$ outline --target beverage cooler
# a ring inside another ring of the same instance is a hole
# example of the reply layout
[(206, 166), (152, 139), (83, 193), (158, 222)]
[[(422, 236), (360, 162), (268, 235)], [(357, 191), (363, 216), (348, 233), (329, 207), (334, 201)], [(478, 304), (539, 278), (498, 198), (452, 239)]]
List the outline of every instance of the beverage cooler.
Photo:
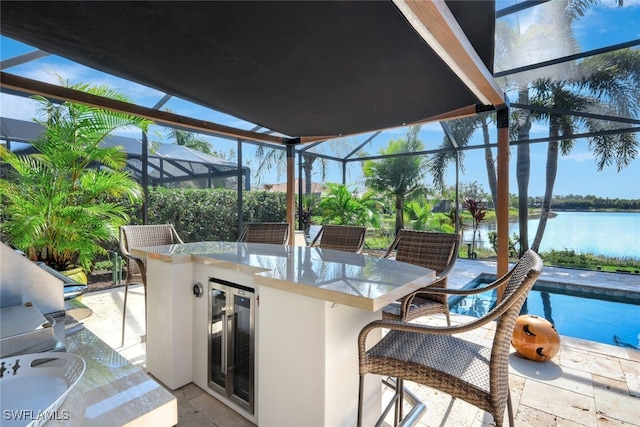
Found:
[(254, 314), (255, 294), (254, 289), (217, 278), (210, 278), (208, 287), (210, 296), (209, 315), (208, 384), (211, 389), (233, 401), (250, 412), (254, 412), (254, 340), (255, 323)]

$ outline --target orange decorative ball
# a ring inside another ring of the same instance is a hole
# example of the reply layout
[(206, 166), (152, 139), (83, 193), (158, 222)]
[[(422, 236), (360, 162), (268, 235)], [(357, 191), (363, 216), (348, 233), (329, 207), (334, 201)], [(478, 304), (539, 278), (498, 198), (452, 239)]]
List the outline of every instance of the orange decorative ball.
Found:
[(543, 362), (548, 361), (558, 354), (560, 347), (560, 338), (558, 333), (553, 324), (547, 320), (534, 315), (521, 315), (516, 320), (515, 328), (512, 337), (511, 344), (519, 355), (525, 358), (536, 361)]

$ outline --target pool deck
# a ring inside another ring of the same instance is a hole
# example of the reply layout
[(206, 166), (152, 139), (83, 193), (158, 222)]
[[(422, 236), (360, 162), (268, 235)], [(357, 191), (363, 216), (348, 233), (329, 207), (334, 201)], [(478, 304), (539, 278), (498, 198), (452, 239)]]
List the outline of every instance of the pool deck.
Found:
[[(510, 358), (510, 382), (517, 426), (545, 427), (550, 426), (633, 426), (640, 427), (640, 351), (562, 336), (560, 353), (550, 362), (540, 363), (529, 361), (512, 354)], [(129, 289), (125, 346), (120, 346), (121, 311), (124, 287), (86, 294), (81, 301), (93, 310), (94, 314), (83, 321), (86, 326), (133, 363), (145, 367), (145, 344), (139, 339), (144, 332), (144, 298), (142, 286), (136, 284)], [(226, 407), (193, 383), (172, 391), (178, 401), (178, 426), (210, 427), (253, 426), (250, 422)], [(428, 406), (418, 425), (423, 427), (450, 426), (466, 426), (475, 427), (492, 425), (492, 417), (473, 406), (427, 387), (411, 384), (410, 388)], [(616, 292), (623, 290), (630, 292), (640, 292), (640, 275), (594, 272), (580, 270), (545, 267), (540, 280), (600, 287)], [(460, 259), (449, 277), (449, 287), (460, 288), (482, 273), (495, 274), (495, 263)], [(487, 328), (478, 330), (478, 339), (483, 339), (490, 332)], [(433, 317), (424, 320), (433, 324), (443, 323), (443, 318)], [(464, 322), (465, 316), (452, 315), (452, 322)], [(285, 418), (281, 427), (287, 427)], [(309, 420), (309, 426), (313, 426), (313, 420)]]

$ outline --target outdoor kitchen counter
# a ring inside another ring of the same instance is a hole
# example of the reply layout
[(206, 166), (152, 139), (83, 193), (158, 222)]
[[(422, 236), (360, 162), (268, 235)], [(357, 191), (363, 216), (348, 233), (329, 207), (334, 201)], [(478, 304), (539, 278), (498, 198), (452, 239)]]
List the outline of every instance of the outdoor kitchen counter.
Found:
[(177, 424), (177, 402), (175, 397), (139, 367), (132, 364), (80, 323), (67, 316), (66, 341), (66, 351), (82, 357), (86, 364), (86, 369), (82, 377), (66, 398), (56, 413), (57, 419), (49, 421), (46, 425), (70, 427), (81, 426), (173, 426)]
[(248, 243), (222, 242), (200, 242), (174, 245), (135, 248), (130, 251), (135, 255), (174, 264), (194, 262), (224, 268), (254, 275), (254, 284), (370, 311), (377, 311), (388, 304), (432, 282), (435, 277), (435, 271), (409, 264), (365, 255), (311, 247)]
[[(147, 258), (147, 321), (146, 366), (152, 375), (172, 390), (193, 382), (260, 427), (279, 427), (283, 425), (303, 425), (309, 427), (351, 427), (355, 425), (358, 402), (358, 365), (357, 338), (360, 330), (370, 322), (381, 318), (381, 309), (387, 304), (431, 283), (435, 277), (434, 271), (389, 259), (313, 247), (227, 242), (200, 242), (183, 244), (130, 249), (133, 254)], [(379, 380), (369, 375), (364, 384), (365, 417), (363, 425), (373, 425), (380, 412), (382, 388)], [(219, 322), (213, 311), (220, 297), (214, 287), (215, 282), (238, 290), (241, 294), (222, 298), (226, 301), (245, 298), (247, 310), (236, 317), (236, 305), (223, 309), (225, 321)], [(246, 382), (247, 394), (240, 398), (232, 393), (233, 381), (236, 361), (249, 361), (245, 372), (255, 372)], [(225, 333), (225, 326), (237, 321), (243, 331), (242, 340), (249, 356), (234, 357), (234, 333)], [(223, 391), (212, 382), (212, 367), (222, 365), (226, 387)], [(214, 335), (227, 337), (222, 355), (212, 352)], [(367, 336), (371, 344), (380, 338), (380, 333)]]

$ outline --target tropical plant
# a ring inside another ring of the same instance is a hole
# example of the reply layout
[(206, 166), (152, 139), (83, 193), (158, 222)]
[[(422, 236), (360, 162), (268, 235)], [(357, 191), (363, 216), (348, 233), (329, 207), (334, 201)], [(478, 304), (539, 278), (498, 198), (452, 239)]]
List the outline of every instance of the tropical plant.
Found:
[[(130, 218), (126, 206), (112, 200), (127, 199), (132, 203), (141, 203), (142, 189), (125, 170), (126, 155), (122, 147), (105, 147), (100, 144), (105, 137), (115, 130), (133, 126), (145, 129), (150, 122), (141, 118), (68, 102), (56, 104), (43, 97), (35, 96), (39, 105), (37, 122), (44, 126), (44, 131), (33, 143), (36, 154), (16, 154), (0, 146), (0, 158), (12, 167), (8, 179), (0, 179), (0, 194), (3, 198), (5, 221), (2, 225), (2, 232), (10, 245), (25, 252), (31, 260), (41, 261), (58, 270), (79, 266), (89, 271), (97, 255), (107, 253), (100, 244), (117, 239), (119, 226), (127, 224)], [(72, 89), (127, 102), (127, 97), (105, 85), (69, 84), (60, 79), (60, 83)]]
[(363, 170), (366, 184), (371, 190), (380, 192), (393, 198), (395, 206), (395, 233), (404, 228), (404, 204), (406, 200), (425, 193), (425, 187), (423, 182), (428, 163), (425, 156), (410, 154), (424, 150), (424, 145), (418, 135), (421, 126), (413, 126), (407, 133), (406, 138), (391, 140), (386, 148), (381, 150), (380, 154), (387, 157), (377, 160), (368, 160), (363, 163)]
[(376, 227), (380, 226), (380, 221), (376, 206), (378, 202), (371, 193), (358, 197), (344, 185), (330, 183), (326, 183), (327, 191), (321, 198), (318, 205), (322, 219), (322, 224), (351, 225), (358, 226), (366, 226), (370, 225)]
[(470, 198), (465, 198), (463, 202), (463, 209), (467, 210), (471, 215), (473, 223), (473, 232), (472, 241), (471, 254), (475, 254), (475, 249), (476, 235), (480, 233), (478, 231), (480, 223), (484, 220), (487, 212), (484, 203), (476, 199)]
[[(516, 259), (520, 256), (516, 248), (519, 240), (519, 236), (515, 233), (508, 239), (509, 257)], [(488, 239), (492, 248), (497, 254), (498, 252), (497, 231), (488, 231)]]
[(310, 230), (310, 227), (313, 223), (313, 215), (317, 210), (317, 206), (319, 202), (319, 198), (316, 194), (303, 197), (301, 212), (297, 213), (299, 221), (305, 234), (308, 235)]
[(429, 228), (429, 223), (433, 217), (433, 204), (428, 202), (425, 198), (421, 200), (416, 199), (408, 201), (405, 205), (405, 213), (413, 230), (425, 230)]

